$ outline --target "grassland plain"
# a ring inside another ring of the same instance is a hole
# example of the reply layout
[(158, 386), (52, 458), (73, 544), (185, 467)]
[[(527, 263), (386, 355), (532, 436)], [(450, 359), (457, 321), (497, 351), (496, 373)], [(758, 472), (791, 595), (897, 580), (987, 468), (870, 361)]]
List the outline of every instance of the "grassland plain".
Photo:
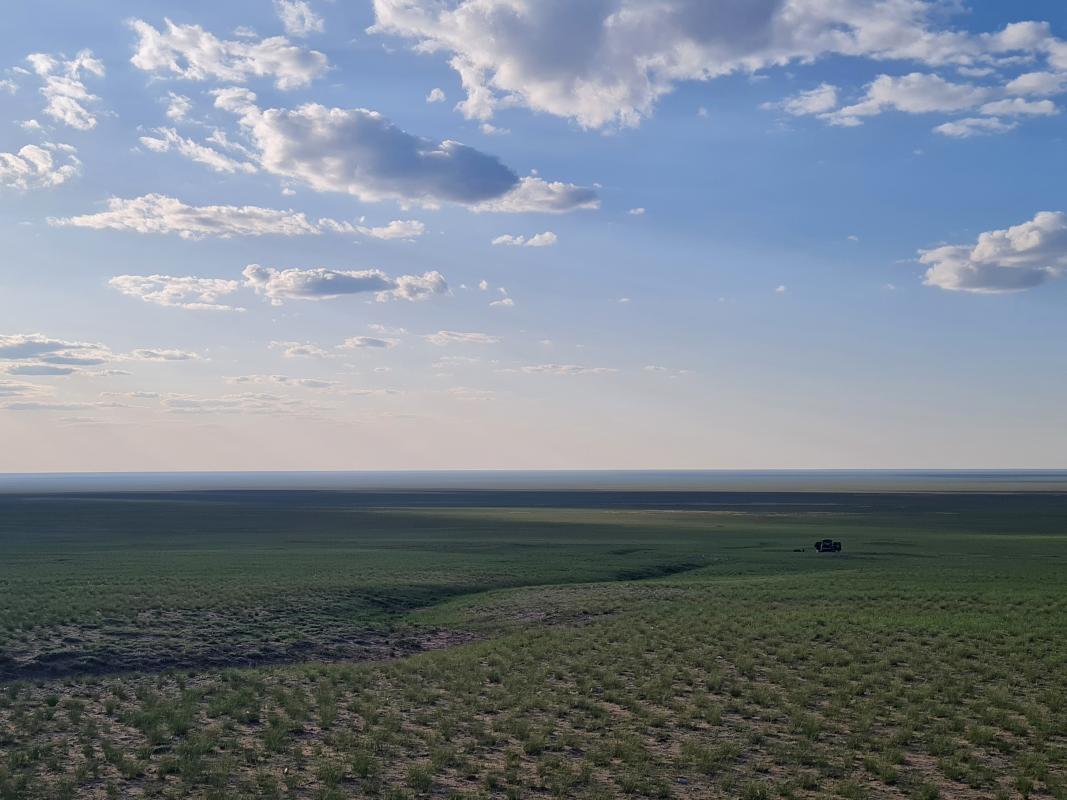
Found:
[[(478, 493), (192, 492), (171, 494), (0, 496), (0, 798), (317, 798), (378, 797), (1067, 798), (1067, 497), (1062, 494), (541, 492)], [(819, 556), (811, 544), (826, 535), (845, 541), (844, 553)]]

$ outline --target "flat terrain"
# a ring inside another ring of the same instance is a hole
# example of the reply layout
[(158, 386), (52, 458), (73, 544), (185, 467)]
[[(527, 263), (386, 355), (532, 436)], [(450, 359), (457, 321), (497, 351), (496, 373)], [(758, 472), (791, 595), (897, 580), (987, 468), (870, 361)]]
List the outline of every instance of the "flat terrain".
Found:
[[(350, 797), (1067, 798), (1067, 495), (1059, 493), (649, 492), (387, 492), (259, 491), (0, 496), (0, 798), (345, 798)], [(811, 544), (826, 536), (845, 542), (841, 554), (817, 554)]]

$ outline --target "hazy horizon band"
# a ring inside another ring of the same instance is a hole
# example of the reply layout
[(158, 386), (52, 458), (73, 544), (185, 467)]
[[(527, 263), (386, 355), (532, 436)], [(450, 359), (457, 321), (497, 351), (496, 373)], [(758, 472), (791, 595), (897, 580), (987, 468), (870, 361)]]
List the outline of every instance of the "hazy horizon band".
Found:
[(396, 491), (474, 490), (491, 491), (643, 491), (874, 491), (1067, 492), (1067, 470), (964, 470), (896, 469), (814, 470), (422, 470), (400, 471), (127, 472), (52, 473), (0, 473), (0, 493), (45, 493), (78, 492), (253, 490)]

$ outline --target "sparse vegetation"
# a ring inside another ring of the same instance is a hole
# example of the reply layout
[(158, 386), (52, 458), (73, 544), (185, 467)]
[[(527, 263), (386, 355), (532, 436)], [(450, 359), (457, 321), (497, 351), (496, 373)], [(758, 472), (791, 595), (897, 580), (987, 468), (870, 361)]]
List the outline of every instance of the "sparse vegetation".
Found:
[[(1055, 495), (679, 496), (640, 499), (495, 496), (463, 508), (459, 498), (436, 498), (434, 508), (356, 495), (260, 495), (58, 499), (0, 498), (0, 798), (113, 797), (279, 798), (418, 797), (1067, 798), (1067, 499)], [(843, 553), (816, 556), (809, 543), (825, 535), (845, 542)]]

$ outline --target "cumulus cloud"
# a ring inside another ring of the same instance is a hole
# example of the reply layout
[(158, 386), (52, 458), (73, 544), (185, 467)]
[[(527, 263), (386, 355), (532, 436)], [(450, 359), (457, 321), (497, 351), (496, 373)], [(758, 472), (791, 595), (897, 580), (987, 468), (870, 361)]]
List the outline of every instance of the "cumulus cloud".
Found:
[(938, 125), (933, 129), (935, 133), (954, 138), (967, 138), (978, 136), (1005, 133), (1017, 127), (1017, 122), (1006, 122), (994, 117), (967, 117)]
[(1008, 93), (1016, 95), (1036, 95), (1041, 96), (1061, 94), (1067, 84), (1067, 71), (1059, 73), (1041, 71), (1021, 74), (1007, 83), (1005, 88)]
[(704, 80), (836, 55), (914, 62), (930, 66), (988, 67), (1017, 58), (1046, 59), (1059, 70), (1067, 66), (1067, 51), (1044, 22), (1015, 23), (993, 33), (972, 33), (944, 28), (942, 4), (911, 0), (872, 2), (868, 0), (670, 0), (648, 4), (631, 0), (600, 0), (590, 3), (547, 2), (519, 3), (514, 0), (375, 0), (375, 32), (410, 39), (420, 51), (446, 53), (468, 96), (458, 107), (469, 118), (486, 121), (499, 107), (517, 105), (571, 119), (585, 127), (596, 128), (612, 124), (635, 125), (650, 114), (656, 101), (683, 80)]
[(31, 144), (23, 146), (17, 153), (0, 152), (0, 186), (24, 190), (54, 187), (65, 183), (79, 174), (80, 164), (74, 147), (65, 144), (45, 143), (39, 146)]
[(984, 104), (980, 109), (983, 114), (991, 115), (1014, 116), (1028, 115), (1045, 116), (1059, 114), (1059, 109), (1051, 100), (1029, 101), (1018, 98), (1004, 99)]
[(429, 271), (420, 276), (412, 275), (403, 275), (396, 278), (394, 288), (386, 292), (377, 294), (376, 299), (381, 302), (391, 299), (403, 299), (411, 301), (422, 300), (432, 295), (445, 294), (449, 291), (447, 284), (442, 275), (436, 271)]
[(165, 18), (163, 30), (158, 30), (149, 23), (136, 19), (129, 23), (138, 38), (136, 51), (130, 62), (139, 69), (156, 74), (169, 74), (186, 80), (201, 81), (212, 79), (232, 83), (243, 83), (254, 77), (272, 78), (277, 89), (286, 90), (304, 87), (327, 70), (328, 64), (325, 54), (294, 45), (285, 37), (272, 37), (259, 40), (222, 40), (196, 24), (178, 25)]
[(838, 105), (838, 90), (836, 86), (827, 83), (823, 83), (817, 87), (802, 92), (775, 105), (789, 114), (797, 116), (823, 114), (830, 111)]
[(357, 336), (346, 339), (340, 347), (344, 349), (391, 349), (399, 344), (399, 340), (392, 338), (385, 338), (366, 336)]
[(386, 240), (398, 239), (411, 240), (424, 235), (426, 226), (421, 221), (413, 220), (393, 220), (387, 226), (369, 227), (360, 225), (355, 228), (360, 234), (374, 238)]
[(1060, 212), (1039, 212), (1033, 219), (1012, 227), (981, 233), (975, 245), (947, 245), (920, 252), (920, 262), (928, 266), (924, 281), (926, 285), (948, 290), (982, 293), (999, 293), (1019, 291), (1035, 287), (1061, 275), (1067, 270), (1067, 214)]
[(851, 126), (861, 124), (862, 118), (879, 114), (892, 110), (915, 114), (938, 112), (956, 112), (974, 108), (989, 99), (992, 93), (989, 88), (968, 83), (953, 83), (935, 74), (915, 72), (902, 76), (879, 75), (867, 88), (865, 96), (858, 102), (823, 115), (832, 124)]
[(219, 237), (276, 235), (291, 236), (320, 234), (324, 232), (350, 232), (356, 229), (350, 224), (328, 219), (311, 222), (305, 214), (289, 210), (284, 211), (253, 206), (190, 206), (177, 199), (160, 194), (151, 194), (131, 199), (112, 198), (107, 201), (107, 210), (93, 214), (47, 219), (50, 225), (130, 231), (145, 234), (176, 234), (185, 239), (198, 239), (211, 236)]
[(105, 363), (113, 358), (113, 354), (103, 344), (59, 339), (50, 337), (38, 333), (22, 334), (0, 335), (0, 360), (11, 361), (31, 360), (45, 363), (86, 366)]
[[(772, 106), (794, 115), (814, 115), (834, 125), (855, 126), (862, 124), (864, 118), (893, 110), (913, 114), (973, 112), (982, 115), (954, 119), (936, 126), (934, 132), (950, 137), (961, 138), (1007, 132), (1017, 126), (1017, 122), (1006, 122), (1000, 117), (1045, 116), (1059, 113), (1057, 106), (1050, 100), (1028, 100), (1021, 97), (1004, 97), (1005, 92), (1011, 93), (1011, 82), (1004, 88), (965, 83), (951, 82), (935, 74), (913, 72), (903, 76), (880, 75), (867, 86), (864, 96), (855, 103), (837, 108), (837, 90), (827, 84)], [(1025, 82), (1016, 86), (1017, 93), (1026, 93)], [(1035, 88), (1038, 83), (1049, 83), (1043, 79), (1032, 83)], [(968, 74), (983, 73), (972, 69)]]
[(241, 126), (255, 147), (259, 166), (268, 173), (303, 183), (318, 191), (350, 194), (368, 202), (389, 200), (432, 207), (445, 203), (455, 203), (489, 211), (565, 211), (599, 205), (592, 189), (519, 177), (496, 157), (452, 140), (436, 141), (405, 132), (379, 113), (366, 109), (331, 108), (311, 102), (294, 109), (258, 108), (255, 94), (245, 89), (233, 88), (216, 91), (216, 107), (237, 114)]
[(109, 279), (109, 285), (123, 294), (157, 305), (193, 310), (232, 311), (244, 310), (221, 302), (222, 298), (237, 291), (240, 285), (238, 281), (215, 278), (204, 278), (188, 276), (180, 277), (164, 275), (120, 275)]
[(322, 32), (325, 28), (323, 19), (313, 11), (309, 3), (305, 0), (274, 0), (275, 12), (281, 21), (286, 32), (289, 36), (303, 37)]
[(89, 92), (82, 79), (88, 74), (97, 77), (104, 77), (105, 71), (103, 63), (94, 57), (91, 50), (82, 50), (73, 59), (42, 53), (31, 54), (26, 59), (43, 82), (40, 92), (46, 101), (44, 113), (58, 122), (78, 130), (90, 130), (98, 124), (95, 112), (90, 109), (100, 98)]
[(551, 231), (547, 231), (528, 237), (521, 235), (513, 235), (507, 234), (499, 236), (493, 239), (491, 243), (496, 246), (500, 245), (513, 246), (538, 247), (552, 246), (557, 243), (558, 239), (557, 235)]
[(501, 296), (501, 297), (489, 303), (489, 307), (505, 307), (507, 308), (514, 307), (515, 303), (513, 299), (509, 295), (507, 289), (503, 287), (499, 287), (498, 290)]
[(328, 358), (332, 356), (328, 351), (312, 343), (305, 342), (285, 341), (271, 341), (269, 347), (273, 350), (281, 350), (284, 358)]
[(251, 264), (242, 271), (246, 285), (268, 298), (275, 305), (280, 305), (286, 300), (321, 300), (334, 299), (343, 295), (373, 293), (378, 303), (393, 299), (420, 300), (448, 291), (447, 283), (438, 271), (430, 271), (420, 276), (404, 275), (394, 278), (377, 269), (355, 270), (338, 270), (322, 268), (301, 269), (293, 268), (282, 270)]
[(437, 346), (445, 346), (453, 344), (477, 344), (482, 345), (499, 343), (500, 338), (495, 336), (477, 332), (461, 332), (446, 330), (441, 330), (436, 333), (422, 336), (426, 341)]
[(140, 361), (183, 361), (200, 359), (199, 354), (173, 349), (138, 348), (128, 353), (118, 353), (102, 343), (61, 339), (37, 333), (0, 335), (0, 364), (6, 372), (15, 372), (25, 375), (91, 375), (116, 374), (118, 370), (92, 371), (87, 370), (119, 362)]
[(300, 378), (276, 374), (270, 375), (255, 374), (230, 377), (226, 379), (229, 383), (238, 384), (273, 385), (321, 390), (327, 390), (332, 389), (340, 385), (339, 381), (308, 378)]
[(237, 172), (254, 173), (258, 170), (254, 164), (236, 160), (225, 154), (208, 146), (182, 136), (173, 128), (162, 127), (155, 130), (155, 136), (142, 136), (139, 141), (143, 146), (155, 152), (167, 152), (173, 150), (184, 157), (207, 166), (216, 172), (233, 173)]
[(130, 357), (137, 360), (161, 362), (182, 361), (192, 361), (201, 360), (201, 356), (196, 353), (174, 349), (159, 349), (141, 348), (132, 351)]
[(446, 96), (443, 90), (436, 87), (430, 91), (426, 97), (426, 102), (430, 104), (442, 102), (446, 101)]
[(487, 200), (473, 207), (477, 211), (507, 213), (562, 213), (578, 209), (596, 209), (601, 206), (595, 190), (563, 182), (549, 182), (535, 176), (527, 176), (522, 178), (514, 189), (494, 200)]

